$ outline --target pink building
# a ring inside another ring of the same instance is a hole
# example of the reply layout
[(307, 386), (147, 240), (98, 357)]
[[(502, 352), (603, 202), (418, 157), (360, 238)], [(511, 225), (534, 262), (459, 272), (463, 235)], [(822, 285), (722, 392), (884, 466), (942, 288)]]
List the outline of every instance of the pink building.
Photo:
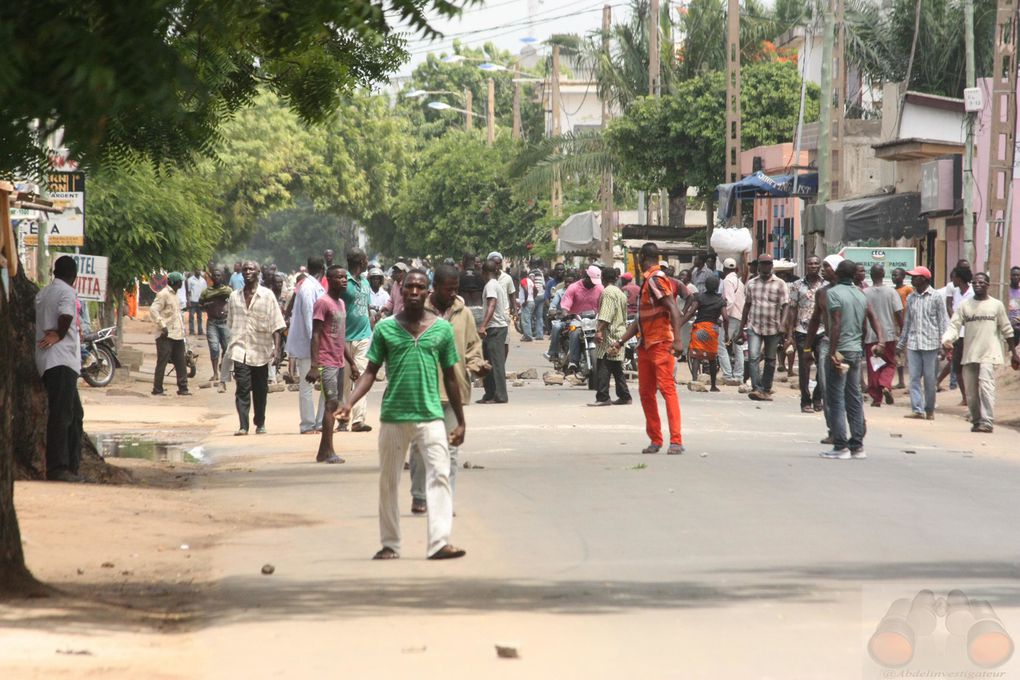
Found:
[[(799, 260), (798, 245), (801, 239), (801, 200), (793, 197), (779, 197), (759, 196), (752, 200), (754, 208), (752, 236), (754, 254), (768, 252), (778, 259)], [(747, 177), (758, 170), (770, 176), (798, 174), (797, 166), (807, 168), (809, 159), (809, 150), (802, 148), (799, 158), (795, 158), (794, 143), (784, 143), (775, 145), (763, 146), (741, 152), (741, 176)]]
[[(975, 181), (973, 206), (976, 214), (975, 225), (975, 260), (972, 264), (975, 271), (983, 271), (988, 257), (988, 221), (984, 198), (988, 192), (989, 158), (989, 146), (991, 139), (992, 95), (992, 84), (990, 79), (979, 79), (978, 85), (982, 90), (984, 97), (984, 107), (977, 118), (975, 130), (975, 148), (974, 171)], [(1017, 166), (1018, 157), (1014, 162), (1013, 201), (1010, 228), (1010, 250), (1007, 261), (1007, 269), (1012, 266), (1020, 265), (1020, 236), (1017, 232), (1020, 227), (1020, 170)], [(963, 237), (961, 228), (956, 246), (956, 258), (947, 256), (947, 262), (954, 262), (961, 256), (963, 248)], [(991, 272), (994, 280), (998, 278), (999, 272)], [(1020, 131), (1020, 116), (1018, 116), (1018, 131)]]

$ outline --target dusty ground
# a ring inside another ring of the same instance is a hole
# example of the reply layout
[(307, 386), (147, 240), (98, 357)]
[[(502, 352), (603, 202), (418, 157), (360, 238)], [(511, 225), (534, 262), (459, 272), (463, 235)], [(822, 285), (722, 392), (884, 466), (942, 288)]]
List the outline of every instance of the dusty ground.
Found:
[[(424, 529), (402, 500), (406, 549), (399, 563), (379, 565), (367, 559), (377, 547), (375, 433), (338, 439), (348, 464), (329, 468), (311, 463), (314, 438), (297, 435), (296, 394), (270, 394), (269, 435), (234, 438), (233, 396), (205, 388), (191, 398), (152, 399), (141, 382), (82, 392), (90, 432), (142, 433), (188, 446), (202, 444), (212, 464), (173, 464), (121, 459), (138, 481), (125, 487), (18, 482), (16, 500), (29, 568), (56, 591), (49, 598), (0, 603), (0, 678), (143, 678), (492, 677), (860, 678), (871, 608), (882, 608), (903, 589), (964, 587), (987, 598), (1020, 632), (1015, 487), (1020, 478), (1015, 431), (1001, 426), (992, 436), (971, 436), (951, 393), (940, 395), (939, 419), (929, 424), (904, 421), (902, 406), (868, 409), (870, 461), (843, 464), (817, 460), (818, 417), (797, 414), (794, 392), (781, 384), (775, 403), (756, 407), (727, 387), (721, 395), (681, 393), (689, 454), (678, 459), (632, 455), (645, 442), (638, 409), (586, 409), (587, 390), (530, 385), (511, 390), (511, 406), (470, 408), (468, 444), (461, 456), (484, 469), (460, 470), (455, 540), (469, 549), (467, 560), (443, 565), (422, 560)], [(1020, 421), (1020, 385), (1013, 374), (1000, 394), (999, 418)], [(539, 347), (513, 344), (511, 368), (542, 367)], [(521, 661), (498, 661), (492, 644), (505, 641), (521, 645)], [(131, 323), (127, 340), (149, 349), (146, 324)], [(209, 375), (202, 339), (199, 378)], [(259, 573), (266, 562), (277, 569), (271, 577)], [(369, 415), (377, 417), (378, 388)]]

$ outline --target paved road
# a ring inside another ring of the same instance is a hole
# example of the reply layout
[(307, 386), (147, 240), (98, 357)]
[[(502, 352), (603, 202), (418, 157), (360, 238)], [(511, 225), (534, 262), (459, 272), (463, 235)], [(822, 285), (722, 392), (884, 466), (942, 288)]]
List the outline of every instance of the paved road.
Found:
[[(311, 465), (311, 439), (279, 434), (240, 442), (227, 436), (228, 417), (210, 447), (220, 461), (257, 460), (251, 471), (201, 490), (198, 497), (212, 508), (247, 508), (300, 515), (300, 523), (245, 533), (215, 548), (216, 622), (189, 645), (211, 677), (403, 676), (411, 672), (426, 677), (613, 677), (742, 678), (844, 678), (873, 672), (864, 645), (891, 601), (929, 587), (941, 595), (954, 587), (991, 601), (1006, 624), (1020, 635), (1016, 432), (1004, 430), (978, 439), (958, 417), (927, 423), (904, 422), (901, 408), (870, 409), (867, 461), (829, 461), (818, 458), (821, 417), (799, 413), (793, 391), (781, 385), (775, 402), (757, 405), (731, 389), (721, 394), (681, 393), (687, 455), (675, 457), (638, 454), (645, 441), (640, 406), (587, 409), (590, 391), (536, 384), (512, 389), (509, 406), (472, 406), (462, 459), (484, 468), (459, 470), (454, 539), (469, 555), (456, 563), (426, 562), (424, 520), (409, 515), (409, 492), (403, 498), (404, 557), (393, 564), (367, 560), (377, 548), (375, 434), (341, 438), (349, 463), (335, 468)], [(288, 400), (274, 399), (270, 422), (274, 433), (297, 417)], [(511, 367), (541, 366), (540, 347), (514, 347)], [(493, 645), (505, 641), (519, 644), (519, 661), (497, 660)], [(271, 579), (257, 573), (267, 560), (278, 568)]]

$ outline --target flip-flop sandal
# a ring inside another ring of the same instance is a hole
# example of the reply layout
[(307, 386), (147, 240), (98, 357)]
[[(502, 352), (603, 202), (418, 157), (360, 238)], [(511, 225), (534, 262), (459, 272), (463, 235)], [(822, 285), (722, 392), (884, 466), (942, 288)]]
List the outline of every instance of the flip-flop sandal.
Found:
[(658, 445), (651, 444), (643, 449), (642, 448), (641, 454), (655, 454), (659, 452), (662, 446)]
[(315, 458), (317, 463), (336, 464), (342, 464), (346, 462), (344, 459), (335, 454), (333, 454), (324, 459)]
[(448, 544), (427, 558), (430, 560), (455, 559), (460, 558), (466, 555), (466, 551), (462, 549), (456, 548)]
[(684, 453), (686, 449), (683, 445), (677, 444), (671, 444), (667, 451), (667, 455), (680, 455)]
[(373, 556), (372, 560), (392, 560), (399, 559), (399, 554), (390, 548), (384, 547)]

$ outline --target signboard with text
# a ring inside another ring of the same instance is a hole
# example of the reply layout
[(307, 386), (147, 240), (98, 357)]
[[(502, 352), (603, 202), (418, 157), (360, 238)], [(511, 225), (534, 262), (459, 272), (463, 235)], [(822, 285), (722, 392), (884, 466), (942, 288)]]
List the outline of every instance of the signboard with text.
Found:
[(108, 257), (80, 254), (71, 254), (78, 266), (78, 275), (74, 285), (80, 299), (101, 302), (106, 300), (107, 290)]
[[(48, 199), (60, 213), (52, 213), (45, 217), (45, 224), (48, 246), (83, 246), (85, 229), (85, 175), (80, 172), (55, 172), (48, 175), (49, 189)], [(38, 236), (43, 220), (41, 214), (34, 220), (31, 215), (12, 215), (12, 220), (17, 222), (20, 238), (25, 245), (33, 246), (38, 245)]]
[(885, 271), (885, 285), (892, 285), (891, 276), (893, 269), (901, 268), (908, 272), (915, 267), (917, 262), (917, 249), (912, 247), (846, 247), (839, 253), (845, 258), (864, 265), (866, 273), (866, 280), (870, 280), (870, 268), (875, 264), (883, 264)]

